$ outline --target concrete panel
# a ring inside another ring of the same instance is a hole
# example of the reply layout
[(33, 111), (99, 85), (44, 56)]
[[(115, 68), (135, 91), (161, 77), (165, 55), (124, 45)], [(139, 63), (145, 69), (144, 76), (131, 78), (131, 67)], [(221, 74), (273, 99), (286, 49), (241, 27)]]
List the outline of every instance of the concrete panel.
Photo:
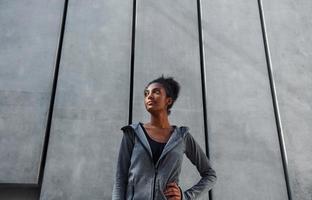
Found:
[[(179, 2), (171, 0), (160, 0), (156, 1), (150, 0), (137, 0), (137, 7), (136, 46), (135, 52), (134, 79), (134, 96), (133, 121), (147, 122), (149, 119), (149, 113), (145, 110), (143, 98), (143, 94), (144, 88), (149, 81), (156, 78), (162, 74), (166, 76), (173, 76), (181, 85), (181, 90), (180, 97), (172, 108), (172, 112), (170, 116), (170, 122), (179, 126), (184, 125), (189, 126), (192, 134), (204, 150), (205, 148), (205, 142), (203, 120), (201, 81), (199, 57), (198, 26), (196, 1), (181, 0)], [(182, 189), (186, 190), (198, 181), (200, 177), (195, 167), (189, 161), (185, 156), (180, 182)], [(209, 194), (204, 194), (202, 199), (207, 199)]]
[(266, 19), (268, 39), (270, 44), (271, 54), (271, 58), (273, 66), (276, 84), (277, 96), (279, 101), (282, 124), (283, 124), (286, 148), (288, 156), (289, 170), (289, 176), (294, 200), (312, 200), (312, 148), (311, 144), (312, 120), (312, 63), (311, 59), (312, 55), (312, 40), (311, 36), (312, 32), (312, 12), (312, 2), (307, 0), (294, 2), (289, 0), (283, 1), (275, 0), (269, 1), (263, 1), (264, 11)]
[(40, 199), (47, 200), (51, 199), (66, 200), (70, 199), (81, 200), (91, 199), (96, 200), (110, 199), (111, 198), (117, 155), (122, 135), (121, 127), (127, 124), (128, 118), (129, 76), (130, 62), (131, 26), (132, 6), (131, 1), (115, 0), (79, 0), (69, 2), (63, 48), (51, 130), (51, 136), (47, 156), (47, 160)]
[(219, 179), (214, 191), (214, 199), (249, 200), (283, 200), (287, 199), (287, 194), (275, 120), (270, 89), (264, 49), (257, 1), (228, 1), (223, 0), (219, 1), (202, 1), (204, 42), (207, 85), (207, 98), (209, 141), (211, 156), (219, 173)]
[(53, 79), (57, 45), (63, 8), (63, 0), (58, 0), (54, 1), (42, 0), (17, 1), (3, 0), (0, 3), (0, 42), (1, 46), (0, 51), (0, 161), (0, 183), (8, 183), (37, 184), (44, 136), (46, 127), (46, 123), (50, 100)]
[(9, 188), (3, 187), (5, 188), (0, 188), (0, 199), (3, 200), (37, 200), (39, 197), (39, 189), (37, 188)]

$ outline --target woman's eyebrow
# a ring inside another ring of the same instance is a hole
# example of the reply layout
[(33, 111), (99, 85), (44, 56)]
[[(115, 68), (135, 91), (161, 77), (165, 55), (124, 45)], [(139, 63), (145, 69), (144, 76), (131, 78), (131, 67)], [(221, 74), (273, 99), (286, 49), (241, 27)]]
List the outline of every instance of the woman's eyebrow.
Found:
[(154, 88), (150, 90), (149, 89), (145, 89), (144, 92), (154, 91), (157, 90), (161, 90), (161, 88), (159, 87), (155, 88)]
[(157, 87), (158, 88), (153, 88), (152, 91), (157, 90), (161, 90), (161, 88)]

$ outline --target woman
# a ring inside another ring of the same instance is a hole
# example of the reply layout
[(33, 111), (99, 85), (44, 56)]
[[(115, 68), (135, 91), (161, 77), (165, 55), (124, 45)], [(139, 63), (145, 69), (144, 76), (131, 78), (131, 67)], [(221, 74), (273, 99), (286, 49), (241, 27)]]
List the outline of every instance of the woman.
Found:
[[(146, 87), (144, 91), (144, 102), (146, 110), (150, 113), (150, 121), (144, 124), (140, 122), (125, 126), (121, 128), (124, 132), (119, 152), (115, 181), (112, 198), (114, 200), (188, 200), (195, 199), (212, 188), (216, 181), (216, 173), (212, 168), (208, 159), (205, 154), (189, 132), (187, 127), (170, 125), (168, 117), (170, 110), (178, 96), (180, 88), (179, 84), (171, 77), (165, 78), (162, 76), (150, 82)], [(183, 192), (178, 184), (180, 175), (183, 156), (184, 153), (196, 167), (201, 176), (201, 180), (189, 189)]]

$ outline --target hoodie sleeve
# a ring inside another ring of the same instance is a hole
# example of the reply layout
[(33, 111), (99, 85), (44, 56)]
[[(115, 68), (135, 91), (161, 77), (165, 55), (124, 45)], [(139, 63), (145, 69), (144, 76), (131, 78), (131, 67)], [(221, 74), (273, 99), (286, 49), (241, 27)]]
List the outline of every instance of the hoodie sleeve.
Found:
[(130, 130), (133, 130), (127, 126), (120, 129), (123, 130), (123, 135), (122, 140), (120, 146), (117, 164), (117, 168), (115, 178), (113, 190), (112, 195), (112, 200), (125, 200), (126, 198), (126, 190), (128, 182), (128, 174), (130, 163), (132, 151), (134, 144), (134, 133)]
[(185, 134), (185, 145), (186, 143), (185, 153), (191, 162), (195, 165), (197, 169), (200, 174), (201, 178), (196, 184), (187, 190), (182, 193), (182, 199), (185, 200), (192, 200), (197, 199), (202, 193), (207, 192), (213, 187), (216, 182), (217, 178), (215, 170), (211, 167), (211, 164), (209, 160), (206, 155), (190, 133)]

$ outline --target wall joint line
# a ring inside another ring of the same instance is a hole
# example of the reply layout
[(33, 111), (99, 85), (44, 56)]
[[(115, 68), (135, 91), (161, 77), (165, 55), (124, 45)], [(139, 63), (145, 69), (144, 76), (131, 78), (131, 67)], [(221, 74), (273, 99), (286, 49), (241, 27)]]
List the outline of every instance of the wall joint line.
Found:
[(288, 199), (292, 200), (292, 197), (290, 184), (288, 172), (288, 163), (284, 137), (280, 115), (277, 96), (276, 94), (276, 90), (274, 78), (273, 69), (271, 59), (269, 44), (266, 29), (265, 18), (263, 9), (262, 0), (258, 0), (258, 4), (260, 17), (261, 26), (265, 53), (267, 66), (271, 92), (272, 98), (275, 117), (277, 128), (278, 137), (280, 146), (280, 150), (282, 159), (284, 174), (285, 179), (286, 183)]
[(68, 6), (68, 1), (70, 0), (64, 0), (63, 14), (62, 17), (61, 27), (58, 44), (57, 49), (57, 54), (56, 58), (54, 74), (52, 86), (52, 91), (49, 108), (47, 122), (46, 130), (44, 139), (42, 156), (41, 157), (41, 161), (38, 178), (39, 190), (39, 195), (41, 192), (43, 179), (46, 162), (46, 160), (48, 148), (49, 143), (51, 126), (52, 122), (53, 113), (55, 97), (57, 87), (58, 75), (60, 64), (61, 59), (63, 42), (65, 29), (67, 12)]
[[(197, 0), (197, 6), (198, 22), (199, 50), (200, 60), (201, 78), (202, 94), (203, 112), (205, 140), (205, 149), (207, 157), (210, 158), (209, 145), (208, 129), (207, 120), (208, 120), (207, 115), (207, 111), (206, 84), (206, 77), (205, 66), (204, 51), (203, 38), (202, 19), (201, 0)], [(213, 192), (211, 189), (209, 192), (209, 199), (212, 200), (213, 200)]]
[(135, 54), (135, 45), (136, 21), (136, 0), (133, 0), (133, 5), (132, 24), (132, 32), (131, 39), (131, 54), (130, 73), (130, 83), (129, 106), (129, 110), (128, 123), (130, 124), (132, 123), (133, 111), (133, 96), (134, 78), (134, 72)]

